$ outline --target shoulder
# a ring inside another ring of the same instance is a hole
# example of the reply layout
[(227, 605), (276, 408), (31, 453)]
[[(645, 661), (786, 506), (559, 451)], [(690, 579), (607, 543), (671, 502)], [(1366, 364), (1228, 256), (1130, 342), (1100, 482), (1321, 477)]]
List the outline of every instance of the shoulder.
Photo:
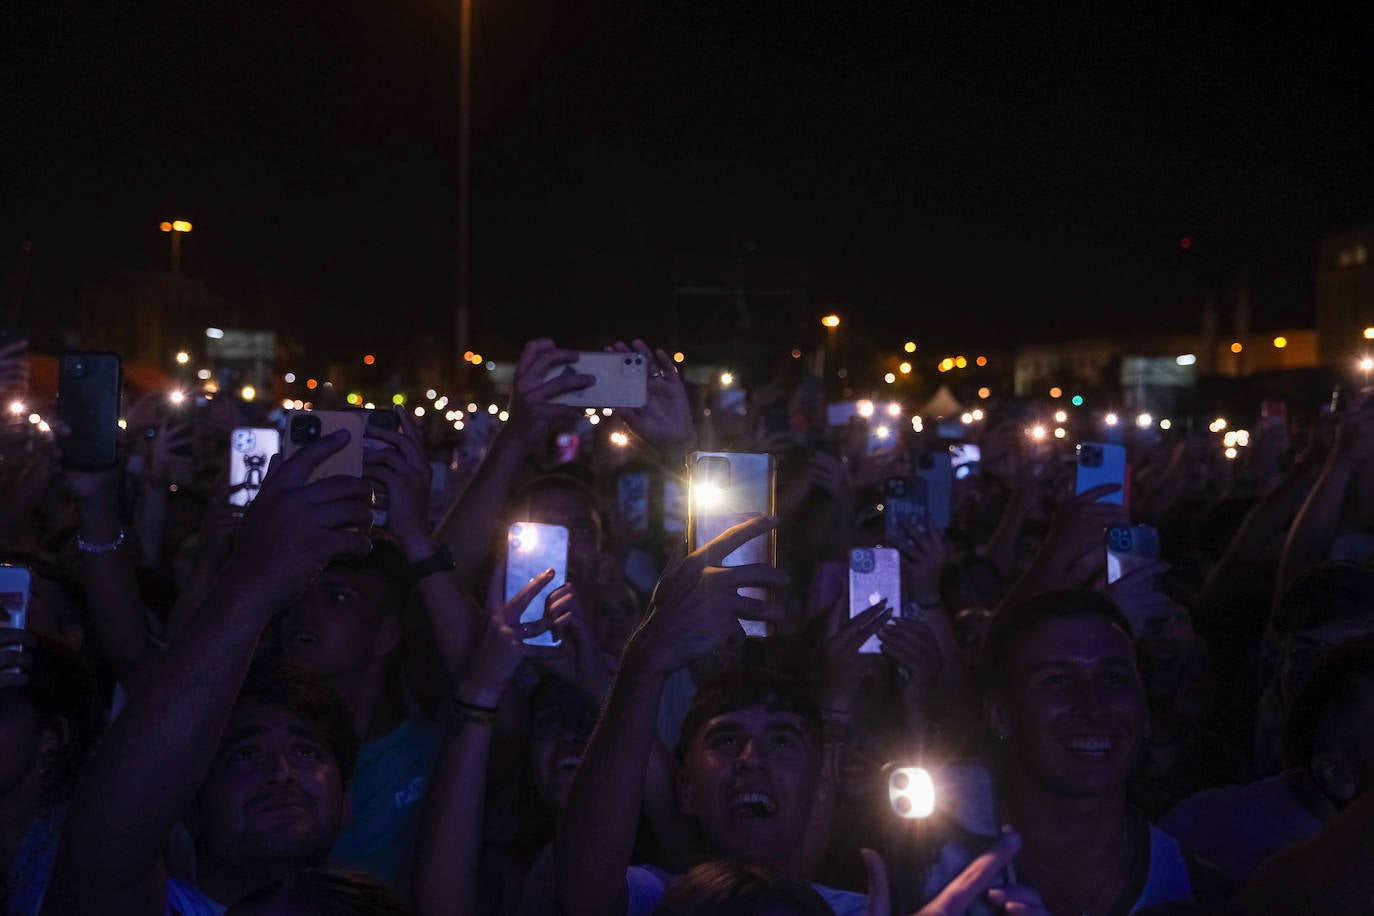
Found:
[(819, 884), (812, 884), (815, 889), (838, 916), (864, 916), (867, 912), (867, 899), (866, 895), (844, 890), (833, 889)]
[(630, 866), (626, 871), (626, 916), (651, 915), (665, 894), (674, 876), (655, 866)]

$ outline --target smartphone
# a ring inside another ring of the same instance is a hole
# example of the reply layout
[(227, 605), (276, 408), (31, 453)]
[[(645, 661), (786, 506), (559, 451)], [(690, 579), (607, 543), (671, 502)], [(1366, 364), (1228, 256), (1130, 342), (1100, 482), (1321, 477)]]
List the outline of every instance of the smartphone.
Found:
[(232, 505), (243, 507), (251, 503), (260, 489), (270, 461), (280, 450), (280, 434), (276, 428), (252, 428), (242, 427), (232, 430), (230, 442), (230, 487), (242, 487), (231, 492), (229, 500)]
[(881, 420), (875, 419), (869, 423), (868, 439), (866, 445), (866, 455), (871, 456), (879, 452), (890, 451), (894, 448), (898, 440), (897, 431), (894, 423), (888, 422), (887, 418)]
[(728, 413), (741, 416), (745, 415), (747, 411), (747, 394), (744, 389), (737, 387), (731, 387), (719, 391), (717, 399), (717, 407), (723, 413)]
[[(753, 518), (774, 513), (775, 487), (775, 464), (772, 454), (717, 452), (692, 452), (688, 457), (689, 472), (687, 526), (688, 550), (694, 551), (732, 527)], [(721, 565), (728, 567), (761, 563), (773, 565), (776, 554), (776, 530), (761, 535), (742, 545), (725, 558)], [(767, 622), (740, 620), (747, 636), (768, 636)], [(740, 595), (767, 601), (766, 589), (741, 588)]]
[[(544, 618), (547, 599), (552, 592), (566, 583), (568, 543), (568, 530), (565, 526), (526, 522), (516, 522), (508, 530), (508, 544), (505, 583), (505, 600), (509, 601), (534, 578), (550, 568), (554, 569), (554, 577), (532, 600), (520, 617), (520, 623), (536, 623)], [(556, 646), (562, 644), (550, 630), (524, 640), (527, 645)]]
[(925, 501), (916, 497), (919, 490), (924, 488), (924, 482), (914, 478), (892, 477), (885, 480), (883, 501), (884, 535), (889, 544), (911, 545), (913, 541), (906, 529), (923, 533), (926, 529), (925, 512)]
[(1099, 485), (1117, 483), (1122, 489), (1101, 498), (1097, 502), (1124, 505), (1127, 468), (1126, 450), (1123, 446), (1099, 443), (1080, 443), (1076, 448), (1076, 493), (1080, 494)]
[(954, 472), (951, 454), (947, 450), (921, 452), (915, 460), (915, 478), (918, 483), (917, 498), (924, 502), (924, 522), (929, 529), (942, 532), (949, 528), (952, 517), (952, 495)]
[[(874, 547), (851, 549), (849, 557), (849, 613), (851, 618), (884, 601), (894, 614), (900, 614), (902, 606), (900, 556), (897, 550), (891, 548)], [(880, 652), (880, 640), (874, 634), (859, 648), (861, 653), (874, 654)]]
[(552, 402), (579, 407), (613, 408), (620, 407), (643, 407), (647, 401), (648, 366), (645, 357), (638, 353), (580, 352), (576, 361), (550, 370), (545, 380), (568, 375), (583, 374), (595, 376), (596, 381), (589, 387), (559, 395)]
[[(25, 629), (27, 624), (27, 610), (29, 601), (31, 577), (27, 567), (4, 564), (0, 566), (0, 626), (15, 629)], [(11, 646), (10, 651), (23, 651), (21, 646)], [(5, 670), (3, 664), (0, 662), (0, 670)]]
[(620, 515), (628, 531), (640, 535), (647, 533), (650, 528), (650, 475), (644, 471), (626, 471), (617, 476), (617, 503)]
[(557, 434), (555, 441), (555, 456), (558, 464), (566, 464), (576, 461), (580, 451), (581, 440), (576, 432), (564, 432)]
[(60, 440), (63, 466), (71, 468), (86, 469), (108, 468), (116, 464), (119, 413), (122, 384), (122, 368), (119, 356), (113, 353), (99, 352), (64, 352), (59, 360), (58, 406), (59, 417), (69, 433)]
[(310, 481), (332, 476), (344, 476), (363, 477), (363, 457), (364, 419), (357, 411), (309, 411), (292, 413), (288, 421), (287, 440), (283, 450), (286, 461), (302, 448), (341, 429), (349, 431), (349, 440), (347, 445), (324, 461), (310, 475)]
[(1160, 544), (1157, 529), (1147, 525), (1116, 526), (1109, 529), (1106, 538), (1106, 563), (1108, 584), (1114, 583), (1129, 572), (1157, 561), (1160, 556)]
[(675, 535), (684, 534), (687, 529), (687, 518), (688, 514), (686, 493), (679, 480), (673, 477), (665, 477), (663, 484), (663, 526), (665, 533)]
[(981, 453), (979, 445), (968, 443), (956, 443), (949, 446), (951, 462), (956, 480), (963, 480), (977, 473), (981, 460)]

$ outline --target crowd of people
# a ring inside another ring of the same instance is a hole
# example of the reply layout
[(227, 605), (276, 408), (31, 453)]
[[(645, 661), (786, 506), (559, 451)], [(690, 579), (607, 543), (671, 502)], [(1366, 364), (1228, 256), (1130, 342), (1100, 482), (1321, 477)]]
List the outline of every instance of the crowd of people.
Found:
[[(595, 380), (559, 370), (578, 356), (543, 338), (523, 347), (506, 417), (489, 441), (400, 406), (398, 428), (369, 423), (362, 476), (317, 473), (350, 442), (343, 431), (274, 459), (247, 507), (232, 499), (227, 468), (232, 430), (283, 422), (262, 405), (223, 397), (172, 405), (163, 392), (126, 405), (127, 434), (115, 467), (75, 469), (62, 462), (63, 431), (17, 422), (0, 442), (0, 561), (31, 571), (25, 626), (0, 627), (0, 904), (3, 915), (118, 914), (842, 914), (1367, 913), (1374, 904), (1374, 585), (1374, 403), (1334, 413), (1301, 403), (1255, 428), (1249, 448), (1227, 461), (1214, 438), (1127, 431), (1128, 479), (1076, 492), (1073, 437), (1027, 436), (1036, 405), (986, 402), (985, 417), (957, 437), (980, 454), (952, 484), (950, 525), (896, 525), (885, 516), (886, 483), (952, 443), (932, 421), (877, 445), (862, 417), (830, 426), (821, 387), (796, 373), (754, 385), (742, 405), (688, 388), (666, 352), (620, 343), (648, 364), (646, 405), (590, 417), (556, 399)], [(694, 450), (773, 455), (777, 504), (687, 549), (684, 468)], [(553, 569), (508, 589), (506, 536), (511, 523), (553, 524), (567, 529), (566, 581), (547, 595)], [(902, 599), (850, 613), (849, 552), (879, 544), (900, 551)], [(1107, 584), (1105, 532), (1139, 523), (1157, 528), (1163, 554)], [(904, 817), (894, 786), (929, 776), (930, 816)], [(776, 539), (776, 561), (735, 565), (729, 557), (756, 538)]]

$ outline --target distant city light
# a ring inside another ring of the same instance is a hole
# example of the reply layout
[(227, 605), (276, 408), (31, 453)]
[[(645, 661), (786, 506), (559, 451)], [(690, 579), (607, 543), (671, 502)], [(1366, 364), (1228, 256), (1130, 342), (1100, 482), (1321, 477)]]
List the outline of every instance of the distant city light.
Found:
[(305, 385), (308, 389), (313, 390), (318, 387), (318, 381), (313, 378), (307, 378)]
[(966, 412), (961, 415), (961, 421), (964, 425), (968, 425), (974, 422), (973, 416), (971, 412)]
[(1171, 420), (1167, 418), (1164, 418), (1159, 421), (1159, 426), (1161, 430), (1169, 430), (1172, 425)]
[(405, 396), (401, 393), (397, 393), (392, 396), (391, 401), (393, 405), (404, 405), (405, 401)]
[(971, 415), (974, 421), (982, 421), (985, 415), (983, 409), (976, 409), (971, 412)]
[(1374, 358), (1366, 357), (1360, 361), (1359, 366), (1360, 369), (1367, 373), (1374, 369)]
[(685, 358), (685, 353), (678, 351), (673, 354), (673, 359), (675, 363), (680, 363), (684, 362)]
[(954, 363), (957, 368), (962, 369), (966, 368), (968, 364), (968, 360), (963, 356), (956, 356)]
[(1188, 366), (1196, 364), (1197, 360), (1196, 355), (1191, 353), (1179, 355), (1176, 359), (1176, 363), (1180, 366)]
[(797, 348), (793, 348), (791, 352), (792, 359), (799, 359), (802, 355), (802, 351)]
[(987, 387), (983, 387), (978, 390), (978, 397), (981, 399), (986, 399), (990, 398), (991, 394), (991, 389)]
[(414, 416), (418, 418), (425, 416), (426, 412), (425, 407), (421, 405), (417, 405), (413, 410)]
[(363, 356), (363, 363), (369, 366), (374, 365), (376, 361), (375, 355), (369, 353)]
[(913, 416), (911, 419), (912, 430), (917, 433), (923, 432), (923, 419), (919, 416)]
[(720, 384), (723, 388), (728, 388), (733, 384), (734, 380), (733, 374), (727, 371), (726, 372), (722, 372), (719, 378)]
[(253, 401), (255, 398), (257, 393), (255, 388), (251, 385), (244, 385), (240, 391), (240, 396), (243, 401)]
[(1234, 447), (1227, 447), (1224, 452), (1225, 456), (1228, 460), (1233, 460), (1237, 458), (1238, 454), (1238, 450)]
[(19, 401), (14, 401), (10, 403), (9, 408), (10, 413), (14, 415), (22, 415), (26, 408), (25, 404)]
[(885, 383), (890, 384), (894, 384), (896, 380), (896, 376), (893, 372), (889, 372), (884, 375), (884, 379)]
[(1283, 349), (1288, 345), (1288, 341), (1286, 337), (1282, 336), (1278, 336), (1273, 339), (1273, 346), (1277, 349)]
[(1120, 420), (1116, 413), (1109, 413), (1104, 416), (1104, 421), (1107, 426), (1116, 426)]
[(871, 417), (874, 412), (874, 406), (872, 401), (865, 399), (857, 402), (857, 412), (860, 417), (867, 418)]
[(840, 323), (839, 315), (831, 314), (822, 318), (821, 322), (824, 327), (831, 329), (838, 327)]
[(975, 360), (977, 366), (982, 367), (986, 367), (988, 363), (987, 357), (980, 355)]
[(1374, 340), (1374, 326), (1372, 326), (1364, 329), (1363, 335), (1365, 339), (1370, 340)]
[(912, 364), (909, 362), (903, 362), (899, 364), (898, 370), (902, 374), (910, 374), (912, 370)]
[(1227, 426), (1227, 421), (1223, 418), (1216, 418), (1209, 426), (1209, 431), (1216, 433), (1225, 430)]
[[(296, 380), (296, 375), (292, 372), (287, 372), (284, 376), (284, 381), (288, 384), (293, 384)], [(208, 376), (208, 370), (201, 370), (207, 373), (205, 377), (209, 377)]]
[(177, 363), (183, 365), (187, 364), (190, 359), (190, 355), (185, 351), (181, 351), (176, 354), (175, 358)]
[(1066, 430), (1062, 427), (1056, 427), (1054, 431), (1054, 436), (1058, 439), (1064, 439), (1067, 434)]
[(906, 341), (903, 348), (907, 354), (913, 353), (917, 350), (917, 346), (915, 341)]
[(897, 417), (901, 415), (902, 411), (901, 403), (896, 402), (890, 402), (887, 407), (887, 412), (890, 417)]
[(178, 405), (184, 402), (186, 396), (184, 392), (180, 390), (175, 390), (169, 393), (168, 398), (169, 402), (174, 405)]
[(1068, 416), (1067, 412), (1060, 410), (1055, 413), (1054, 418), (1056, 422), (1063, 423), (1067, 421)]
[(1056, 386), (1049, 389), (1049, 396), (1054, 399), (1061, 398), (1063, 393), (1061, 387)]
[(1239, 342), (1233, 342), (1230, 346), (1231, 352), (1237, 354), (1241, 353), (1243, 349), (1243, 345)]
[(1153, 424), (1153, 417), (1148, 413), (1142, 413), (1137, 416), (1136, 421), (1137, 426), (1142, 429), (1147, 428)]
[(625, 433), (617, 431), (612, 433), (609, 438), (612, 443), (619, 447), (626, 447), (629, 443), (629, 438)]
[(433, 401), (437, 396), (437, 391), (432, 388), (426, 390), (425, 395), (425, 399)]
[(1074, 395), (1071, 399), (1071, 403), (1076, 407), (1081, 407), (1084, 402), (1084, 398), (1080, 395)]
[(205, 337), (212, 339), (222, 339), (224, 336), (224, 332), (222, 329), (214, 327), (207, 327), (205, 330)]
[(1045, 427), (1037, 425), (1029, 430), (1029, 433), (1032, 439), (1039, 441), (1045, 439), (1046, 435), (1047, 435)]

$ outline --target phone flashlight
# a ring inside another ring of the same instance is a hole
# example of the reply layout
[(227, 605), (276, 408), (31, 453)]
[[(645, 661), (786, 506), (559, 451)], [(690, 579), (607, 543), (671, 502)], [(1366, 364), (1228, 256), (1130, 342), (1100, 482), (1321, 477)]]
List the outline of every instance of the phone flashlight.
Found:
[(921, 767), (899, 767), (892, 770), (889, 776), (889, 800), (895, 814), (905, 819), (922, 819), (930, 816), (935, 811), (935, 792), (932, 779), (928, 771)]
[(718, 505), (722, 498), (723, 491), (719, 486), (709, 483), (700, 483), (696, 489), (696, 501), (701, 509), (710, 509)]
[(538, 527), (533, 527), (516, 526), (512, 527), (510, 545), (512, 549), (523, 552), (531, 552), (538, 546), (539, 538)]

